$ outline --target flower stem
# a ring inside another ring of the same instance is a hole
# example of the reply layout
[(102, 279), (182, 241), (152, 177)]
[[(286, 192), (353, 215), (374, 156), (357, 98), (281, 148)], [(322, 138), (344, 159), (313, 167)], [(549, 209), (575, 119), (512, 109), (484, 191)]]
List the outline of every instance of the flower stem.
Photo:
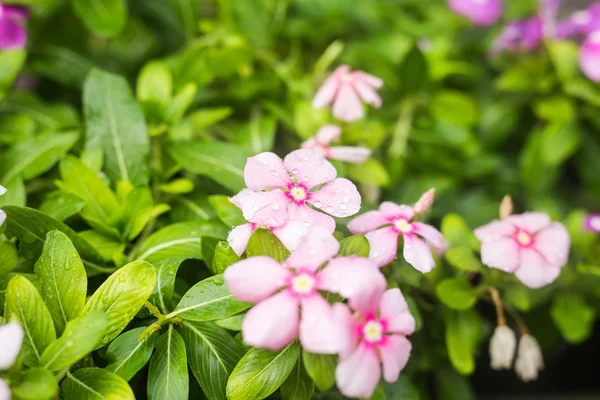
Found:
[(152, 315), (157, 318), (159, 322), (166, 320), (166, 317), (162, 314), (158, 308), (148, 301), (144, 302), (145, 307), (149, 310)]
[(387, 154), (391, 157), (402, 157), (405, 152), (408, 139), (412, 126), (417, 103), (415, 97), (407, 97), (400, 106), (400, 114), (393, 132), (392, 141)]
[(513, 318), (517, 324), (519, 328), (522, 335), (528, 334), (529, 332), (529, 328), (528, 330), (527, 326), (524, 321), (517, 312), (512, 309), (512, 307), (507, 306), (505, 307), (507, 311)]
[(504, 309), (502, 301), (499, 293), (497, 289), (489, 286), (488, 290), (492, 298), (492, 300), (496, 308), (497, 320), (497, 325), (502, 326), (506, 325), (506, 321), (504, 313)]

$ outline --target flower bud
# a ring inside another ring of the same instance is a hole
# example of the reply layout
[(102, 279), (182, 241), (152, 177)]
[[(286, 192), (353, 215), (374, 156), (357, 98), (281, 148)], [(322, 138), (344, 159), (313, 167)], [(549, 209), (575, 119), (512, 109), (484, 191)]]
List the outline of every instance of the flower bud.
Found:
[(600, 233), (600, 214), (590, 214), (592, 215), (588, 215), (585, 219), (585, 228), (589, 231), (593, 232)]
[(421, 196), (419, 200), (414, 204), (414, 210), (416, 214), (422, 214), (426, 212), (432, 205), (434, 201), (435, 197), (435, 189), (431, 188)]
[(500, 219), (502, 220), (505, 219), (511, 215), (513, 210), (513, 204), (512, 199), (510, 195), (506, 195), (503, 199), (500, 205), (499, 210)]
[(516, 337), (512, 329), (505, 325), (497, 326), (491, 339), (489, 348), (491, 363), (491, 368), (497, 370), (506, 369), (510, 369), (512, 364), (516, 347)]
[(536, 339), (532, 336), (528, 334), (523, 334), (520, 340), (518, 349), (517, 358), (515, 365), (515, 370), (517, 374), (525, 383), (537, 379), (539, 371), (544, 368), (543, 357), (540, 347)]

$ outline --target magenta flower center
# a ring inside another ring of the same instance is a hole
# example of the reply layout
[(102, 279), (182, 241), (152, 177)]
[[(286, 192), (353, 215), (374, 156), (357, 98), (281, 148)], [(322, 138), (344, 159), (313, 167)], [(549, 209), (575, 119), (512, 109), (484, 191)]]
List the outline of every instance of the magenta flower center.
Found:
[(413, 227), (411, 223), (407, 220), (403, 218), (401, 218), (394, 221), (394, 225), (397, 230), (403, 233), (409, 233), (413, 231)]
[(312, 293), (315, 287), (316, 283), (314, 277), (305, 273), (303, 273), (296, 276), (291, 279), (291, 288), (293, 292), (299, 295), (306, 295)]
[(363, 336), (366, 341), (370, 343), (374, 343), (375, 344), (380, 342), (383, 338), (384, 334), (384, 330), (383, 326), (379, 321), (371, 320), (364, 325), (363, 330)]
[(531, 235), (524, 231), (518, 231), (515, 236), (515, 238), (518, 243), (523, 246), (528, 246), (533, 242), (533, 238)]

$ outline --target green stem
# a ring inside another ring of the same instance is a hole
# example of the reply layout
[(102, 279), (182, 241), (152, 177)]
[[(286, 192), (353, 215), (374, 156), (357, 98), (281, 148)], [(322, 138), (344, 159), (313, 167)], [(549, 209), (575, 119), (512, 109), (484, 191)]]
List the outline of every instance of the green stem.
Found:
[(417, 103), (415, 97), (407, 97), (400, 106), (400, 114), (393, 132), (392, 141), (387, 154), (392, 157), (400, 157), (404, 156), (408, 139), (412, 126)]
[(149, 310), (152, 315), (157, 318), (159, 322), (166, 320), (166, 317), (162, 314), (158, 308), (148, 301), (144, 302), (145, 307)]
[(59, 382), (65, 377), (68, 372), (69, 374), (69, 368), (66, 368), (60, 371), (56, 374), (56, 378), (57, 382)]

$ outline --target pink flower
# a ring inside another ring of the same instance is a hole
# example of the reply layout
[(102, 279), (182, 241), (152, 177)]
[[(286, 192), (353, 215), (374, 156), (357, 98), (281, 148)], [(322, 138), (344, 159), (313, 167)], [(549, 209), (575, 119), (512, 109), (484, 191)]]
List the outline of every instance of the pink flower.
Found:
[[(6, 214), (4, 211), (0, 209), (0, 227), (2, 226), (6, 218)], [(0, 186), (0, 196), (4, 195), (7, 191), (7, 189), (1, 185)]]
[(569, 234), (562, 224), (551, 221), (547, 214), (535, 212), (528, 212), (522, 214), (510, 216), (501, 221), (496, 220), (475, 230), (475, 234), (481, 242), (481, 255), (483, 263), (491, 267), (500, 269), (506, 272), (515, 273), (516, 277), (526, 285), (532, 288), (539, 288), (552, 282), (558, 277), (560, 270), (567, 262), (570, 244)]
[(366, 161), (371, 154), (371, 149), (360, 147), (338, 146), (329, 147), (329, 143), (339, 138), (341, 134), (341, 128), (336, 125), (326, 125), (319, 130), (314, 137), (302, 143), (302, 148), (308, 149), (322, 153), (327, 159), (331, 159), (349, 162), (350, 163), (360, 164)]
[(319, 110), (333, 102), (333, 115), (340, 120), (348, 122), (358, 120), (364, 118), (364, 110), (361, 103), (361, 99), (366, 103), (372, 105), (378, 109), (381, 105), (381, 99), (375, 91), (383, 86), (383, 81), (374, 76), (361, 71), (351, 71), (350, 67), (346, 65), (342, 65), (336, 69), (324, 83), (318, 91), (313, 100), (312, 107)]
[(585, 227), (586, 229), (593, 232), (600, 233), (600, 214), (591, 214), (585, 218), (585, 223), (584, 221)]
[(459, 14), (469, 19), (477, 25), (486, 26), (494, 24), (501, 16), (503, 9), (501, 0), (448, 0), (449, 7), (458, 14)]
[(25, 29), (22, 25), (22, 21), (28, 18), (28, 14), (26, 10), (21, 7), (5, 5), (0, 2), (0, 49), (22, 48), (25, 47), (27, 40), (27, 33)]
[[(224, 276), (227, 286), (236, 297), (247, 302), (257, 303), (245, 316), (242, 326), (242, 336), (246, 344), (267, 349), (278, 350), (289, 344), (298, 336), (303, 347), (310, 352), (331, 354), (339, 352), (340, 331), (333, 322), (333, 312), (331, 307), (318, 291), (326, 291), (338, 294), (348, 299), (351, 306), (356, 309), (363, 309), (385, 290), (386, 280), (372, 261), (366, 258), (354, 257), (339, 257), (332, 259), (339, 249), (339, 244), (331, 234), (317, 227), (304, 237), (296, 249), (283, 264), (264, 256), (253, 257), (237, 262), (225, 270)], [(320, 270), (320, 266), (328, 262), (324, 268)]]
[(382, 296), (367, 307), (352, 314), (348, 307), (340, 303), (334, 305), (334, 323), (341, 328), (343, 333), (340, 337), (340, 361), (336, 369), (337, 386), (346, 397), (353, 397), (370, 398), (381, 377), (383, 366), (383, 376), (384, 380), (391, 383), (396, 381), (410, 356), (412, 346), (405, 336), (413, 333), (415, 329), (415, 321), (409, 310), (406, 302), (399, 289), (391, 289), (384, 292)]
[(592, 33), (586, 38), (581, 47), (579, 57), (580, 68), (587, 77), (593, 81), (600, 82), (600, 30)]
[[(404, 240), (403, 256), (408, 263), (418, 270), (424, 273), (431, 271), (435, 266), (435, 262), (428, 244), (441, 254), (447, 249), (448, 245), (440, 232), (432, 226), (418, 222), (411, 222), (416, 213), (412, 207), (405, 205), (397, 205), (391, 202), (383, 202), (378, 211), (369, 211), (353, 219), (348, 225), (348, 229), (355, 234), (365, 234), (370, 244), (370, 256), (378, 266), (384, 266), (390, 263), (396, 256), (398, 249), (398, 239), (401, 235)], [(423, 237), (427, 244), (416, 235)]]
[(283, 162), (276, 154), (267, 152), (248, 158), (244, 172), (245, 181), (250, 190), (244, 192), (240, 201), (244, 217), (248, 222), (269, 227), (279, 227), (289, 221), (301, 221), (313, 226), (321, 226), (333, 233), (335, 222), (330, 216), (313, 210), (308, 204), (329, 214), (338, 217), (352, 216), (360, 210), (361, 197), (355, 185), (345, 178), (336, 178), (337, 172), (333, 165), (320, 154), (307, 149), (301, 149), (289, 153)]
[[(0, 327), (0, 371), (8, 370), (15, 362), (20, 352), (23, 341), (24, 333), (22, 328), (18, 323), (10, 322)], [(7, 383), (0, 378), (0, 399), (10, 399), (11, 397), (10, 389)]]

